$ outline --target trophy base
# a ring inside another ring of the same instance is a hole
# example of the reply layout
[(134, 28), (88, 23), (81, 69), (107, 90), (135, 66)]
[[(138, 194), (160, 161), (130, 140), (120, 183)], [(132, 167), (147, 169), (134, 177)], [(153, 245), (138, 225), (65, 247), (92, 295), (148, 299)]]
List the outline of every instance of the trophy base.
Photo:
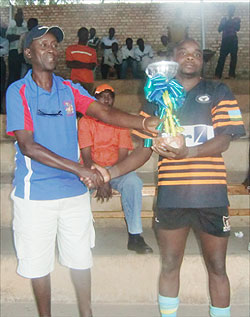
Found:
[(180, 148), (183, 144), (183, 136), (180, 134), (176, 135), (178, 136), (173, 136), (169, 134), (165, 133), (162, 133), (162, 135), (156, 138), (154, 138), (154, 143), (157, 145), (163, 144), (164, 143), (174, 148)]

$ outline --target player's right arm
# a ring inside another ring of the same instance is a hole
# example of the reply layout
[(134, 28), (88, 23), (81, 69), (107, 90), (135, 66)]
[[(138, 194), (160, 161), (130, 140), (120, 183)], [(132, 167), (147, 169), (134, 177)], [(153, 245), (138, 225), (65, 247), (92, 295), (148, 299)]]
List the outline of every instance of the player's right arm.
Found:
[(143, 146), (143, 140), (138, 141), (138, 145), (127, 157), (110, 168), (109, 171), (111, 179), (128, 173), (135, 170), (143, 165), (147, 161), (148, 161), (151, 156), (152, 152), (151, 148), (147, 148)]

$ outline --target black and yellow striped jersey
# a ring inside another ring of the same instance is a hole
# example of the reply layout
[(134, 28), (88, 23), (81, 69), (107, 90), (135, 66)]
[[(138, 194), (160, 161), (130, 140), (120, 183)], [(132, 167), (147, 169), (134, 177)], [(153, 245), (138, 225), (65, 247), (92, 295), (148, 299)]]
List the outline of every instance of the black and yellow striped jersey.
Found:
[[(226, 172), (224, 161), (221, 155), (218, 156), (191, 158), (176, 160), (169, 160), (159, 156), (158, 171), (158, 194), (157, 205), (161, 208), (198, 208), (228, 206)], [(216, 136), (222, 134), (230, 135), (233, 139), (244, 135), (245, 132), (240, 110), (234, 96), (228, 87), (224, 84), (206, 80), (201, 80), (194, 88), (187, 92), (186, 98), (182, 108), (175, 113), (181, 125), (184, 129), (183, 133), (185, 137), (186, 145), (190, 147), (202, 144)], [(157, 108), (154, 104), (147, 103), (143, 108), (140, 114), (145, 117), (154, 115)], [(143, 131), (134, 130), (133, 133), (142, 138), (152, 137), (152, 135)]]

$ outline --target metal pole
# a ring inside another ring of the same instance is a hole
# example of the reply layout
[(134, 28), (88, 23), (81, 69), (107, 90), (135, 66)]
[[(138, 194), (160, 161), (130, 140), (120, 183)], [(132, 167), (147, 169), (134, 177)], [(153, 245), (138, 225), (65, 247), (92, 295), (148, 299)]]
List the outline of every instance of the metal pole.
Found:
[(203, 51), (206, 47), (205, 32), (205, 26), (204, 9), (204, 0), (200, 0), (200, 7), (201, 23), (201, 33), (202, 47)]
[(12, 19), (13, 9), (13, 5), (11, 0), (9, 2), (9, 25)]

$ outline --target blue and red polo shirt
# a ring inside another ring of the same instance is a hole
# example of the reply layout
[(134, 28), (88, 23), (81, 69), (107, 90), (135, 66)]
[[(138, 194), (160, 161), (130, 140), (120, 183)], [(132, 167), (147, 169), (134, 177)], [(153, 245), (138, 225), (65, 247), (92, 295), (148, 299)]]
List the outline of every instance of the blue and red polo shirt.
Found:
[[(74, 162), (78, 162), (79, 155), (77, 132), (76, 110), (84, 114), (88, 107), (95, 99), (84, 89), (79, 84), (75, 84), (58, 76), (53, 75), (53, 83), (51, 93), (41, 88), (33, 81), (31, 69), (24, 78), (15, 82), (8, 88), (6, 96), (7, 118), (7, 134), (14, 135), (14, 130), (28, 130), (33, 132), (34, 141), (55, 153)], [(15, 196), (29, 200), (50, 200), (77, 196), (86, 192), (87, 188), (79, 179), (75, 174), (45, 165), (34, 160), (22, 154), (16, 141), (16, 155), (15, 159), (16, 165), (15, 175), (13, 184), (15, 188)]]

